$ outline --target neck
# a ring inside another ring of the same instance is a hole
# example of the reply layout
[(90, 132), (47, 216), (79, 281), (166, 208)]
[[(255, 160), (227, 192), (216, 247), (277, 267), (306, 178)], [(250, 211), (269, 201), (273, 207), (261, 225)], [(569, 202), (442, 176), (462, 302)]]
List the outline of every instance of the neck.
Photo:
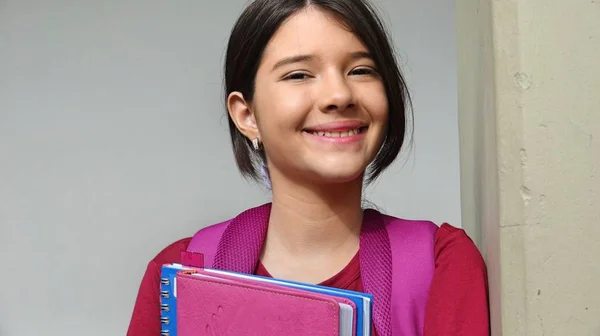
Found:
[(274, 250), (292, 257), (303, 259), (317, 259), (338, 254), (348, 255), (357, 252), (362, 221), (362, 209), (361, 205), (362, 183), (362, 178), (346, 183), (324, 185), (296, 182), (289, 179), (279, 178), (276, 173), (271, 175), (273, 190), (273, 200), (265, 248)]

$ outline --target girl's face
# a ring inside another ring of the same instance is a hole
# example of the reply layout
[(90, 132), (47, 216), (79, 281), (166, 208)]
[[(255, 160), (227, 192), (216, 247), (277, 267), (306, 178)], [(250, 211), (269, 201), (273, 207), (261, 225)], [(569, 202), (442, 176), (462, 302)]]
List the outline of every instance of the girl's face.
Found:
[(388, 105), (383, 83), (365, 46), (334, 17), (323, 11), (310, 7), (293, 16), (282, 25), (268, 43), (256, 75), (254, 100), (248, 103), (238, 94), (232, 94), (229, 99), (229, 110), (240, 131), (250, 139), (259, 138), (264, 147), (271, 176), (285, 176), (295, 179), (299, 178), (319, 183), (332, 183), (346, 182), (361, 178), (368, 164), (373, 160), (381, 146), (385, 134), (388, 112)]

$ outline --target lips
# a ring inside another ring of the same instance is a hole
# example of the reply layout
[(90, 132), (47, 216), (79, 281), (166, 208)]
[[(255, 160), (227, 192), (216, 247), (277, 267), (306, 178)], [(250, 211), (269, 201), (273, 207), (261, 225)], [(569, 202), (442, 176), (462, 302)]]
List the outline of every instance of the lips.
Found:
[(341, 138), (354, 136), (363, 132), (367, 129), (365, 123), (359, 121), (351, 120), (341, 121), (317, 125), (313, 127), (306, 128), (302, 131), (318, 136), (332, 138)]

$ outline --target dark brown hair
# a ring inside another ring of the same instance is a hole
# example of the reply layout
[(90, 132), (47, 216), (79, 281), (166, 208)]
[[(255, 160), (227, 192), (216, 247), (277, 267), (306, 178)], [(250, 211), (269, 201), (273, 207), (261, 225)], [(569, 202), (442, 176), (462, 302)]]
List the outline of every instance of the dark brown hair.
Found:
[[(240, 15), (231, 33), (226, 53), (225, 66), (225, 101), (231, 92), (240, 91), (247, 101), (251, 101), (254, 94), (256, 74), (265, 48), (277, 29), (292, 15), (309, 6), (315, 6), (336, 16), (365, 45), (372, 56), (384, 83), (388, 104), (388, 120), (385, 138), (381, 148), (368, 169), (366, 177), (367, 182), (372, 182), (395, 160), (403, 147), (410, 108), (410, 98), (405, 81), (397, 64), (393, 48), (385, 29), (373, 6), (365, 0), (254, 0)], [(264, 154), (254, 151), (251, 143), (236, 127), (233, 121), (229, 116), (229, 129), (237, 166), (244, 177), (260, 180), (259, 166), (265, 159)]]

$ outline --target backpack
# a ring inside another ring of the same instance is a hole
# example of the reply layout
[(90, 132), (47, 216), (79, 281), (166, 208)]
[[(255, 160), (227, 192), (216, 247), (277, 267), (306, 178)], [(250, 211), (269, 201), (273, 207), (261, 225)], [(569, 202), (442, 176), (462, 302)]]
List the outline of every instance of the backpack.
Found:
[[(438, 227), (433, 222), (405, 220), (382, 214), (372, 209), (364, 210), (363, 227), (361, 232), (359, 257), (364, 291), (373, 295), (373, 322), (379, 336), (410, 336), (423, 334), (426, 303), (435, 265), (434, 246), (434, 237)], [(232, 219), (203, 228), (194, 235), (187, 248), (187, 252), (203, 253), (205, 266), (217, 269), (252, 274), (259, 259), (263, 241), (266, 235), (271, 202), (245, 211)]]

